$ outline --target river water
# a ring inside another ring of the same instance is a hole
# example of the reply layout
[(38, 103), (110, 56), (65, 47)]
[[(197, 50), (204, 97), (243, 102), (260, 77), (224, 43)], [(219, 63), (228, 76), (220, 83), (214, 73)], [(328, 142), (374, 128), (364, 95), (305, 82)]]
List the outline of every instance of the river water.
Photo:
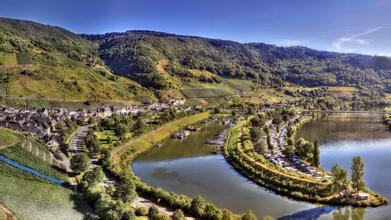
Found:
[[(217, 134), (223, 127), (217, 124), (209, 124), (182, 141), (171, 139), (167, 140), (160, 148), (156, 148), (136, 160), (132, 165), (134, 172), (144, 181), (150, 184), (179, 194), (183, 194), (192, 197), (199, 195), (221, 208), (227, 208), (237, 213), (243, 213), (250, 209), (259, 217), (268, 216), (283, 219), (295, 218), (300, 219), (316, 218), (327, 219), (338, 219), (349, 214), (355, 219), (391, 219), (391, 206), (386, 206), (378, 208), (358, 209), (339, 209), (335, 207), (322, 206), (304, 202), (295, 201), (276, 194), (254, 184), (238, 173), (225, 161), (223, 156), (213, 154), (213, 148), (203, 143)], [(336, 163), (349, 170), (352, 157), (356, 155), (362, 156), (365, 162), (365, 178), (369, 187), (391, 199), (391, 183), (388, 176), (391, 172), (391, 135), (381, 122), (381, 117), (375, 115), (341, 114), (335, 114), (305, 124), (298, 133), (298, 137), (304, 137), (309, 140), (315, 140), (317, 136), (321, 141), (321, 166), (328, 170)]]

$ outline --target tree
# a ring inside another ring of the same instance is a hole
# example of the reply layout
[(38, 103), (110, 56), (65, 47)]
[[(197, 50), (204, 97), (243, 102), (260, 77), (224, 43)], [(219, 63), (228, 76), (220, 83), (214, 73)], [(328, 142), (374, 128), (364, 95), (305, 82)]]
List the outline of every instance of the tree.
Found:
[(241, 219), (244, 220), (257, 220), (257, 218), (254, 213), (250, 210), (248, 212), (243, 215)]
[(128, 210), (124, 212), (122, 216), (122, 219), (125, 220), (132, 220), (136, 219), (136, 217), (134, 213), (133, 212), (133, 211)]
[(230, 210), (224, 209), (223, 208), (222, 220), (232, 220), (233, 218), (233, 214)]
[(95, 135), (91, 133), (92, 134), (89, 134), (86, 138), (86, 146), (89, 150), (91, 152), (99, 152), (99, 142)]
[(351, 169), (352, 169), (352, 174), (351, 178), (352, 182), (352, 186), (355, 190), (360, 191), (364, 189), (365, 187), (365, 180), (363, 179), (364, 173), (364, 163), (361, 157), (360, 156), (357, 156), (353, 157)]
[(128, 127), (125, 125), (121, 123), (117, 123), (114, 127), (114, 131), (116, 136), (120, 137), (121, 141), (123, 139), (128, 131)]
[(222, 218), (222, 214), (221, 210), (217, 209), (215, 206), (210, 203), (208, 203), (205, 207), (204, 211), (203, 216), (204, 219), (213, 220), (218, 220)]
[(102, 168), (100, 166), (96, 166), (92, 171), (86, 172), (83, 176), (83, 180), (87, 181), (90, 186), (96, 183), (103, 181), (104, 175)]
[(333, 177), (332, 186), (332, 190), (337, 193), (342, 194), (340, 193), (345, 194), (348, 188), (349, 188), (349, 184), (348, 175), (347, 171), (343, 170), (339, 165), (335, 165), (334, 167), (333, 165), (331, 172)]
[(90, 166), (90, 160), (87, 154), (81, 153), (83, 154), (78, 154), (73, 157), (70, 162), (71, 162), (71, 168), (74, 172), (78, 173), (85, 172)]
[(313, 154), (313, 164), (315, 167), (319, 167), (320, 163), (320, 146), (318, 138), (314, 143)]
[(250, 129), (250, 134), (251, 138), (253, 141), (257, 141), (262, 135), (262, 129), (258, 127), (252, 127), (254, 128)]
[(172, 217), (171, 215), (172, 220), (185, 220), (185, 216), (182, 210), (181, 209), (177, 209), (173, 214)]
[(195, 216), (200, 217), (202, 216), (205, 208), (205, 203), (202, 197), (198, 196), (197, 196), (192, 200), (190, 209)]
[(155, 220), (159, 219), (159, 211), (156, 206), (151, 206), (148, 211), (148, 218), (151, 220)]
[(137, 195), (135, 189), (136, 191), (136, 188), (134, 182), (129, 178), (126, 178), (122, 179), (116, 188), (115, 195), (118, 199), (120, 199), (125, 203), (133, 201), (133, 199), (135, 199)]
[(142, 133), (144, 130), (146, 126), (145, 122), (144, 121), (141, 117), (138, 117), (135, 124), (134, 125), (134, 130), (140, 132), (138, 133)]

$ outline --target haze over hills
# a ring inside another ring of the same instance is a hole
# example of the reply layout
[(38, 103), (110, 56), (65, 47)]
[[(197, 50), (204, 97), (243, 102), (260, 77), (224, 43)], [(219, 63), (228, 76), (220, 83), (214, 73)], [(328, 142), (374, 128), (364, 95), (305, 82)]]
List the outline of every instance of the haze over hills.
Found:
[[(37, 99), (67, 101), (109, 101), (127, 101), (153, 99), (154, 95), (176, 97), (198, 97), (193, 94), (200, 88), (205, 89), (203, 97), (232, 95), (237, 89), (251, 87), (252, 81), (265, 87), (275, 87), (288, 83), (306, 86), (352, 86), (360, 88), (360, 92), (365, 95), (382, 94), (391, 91), (391, 58), (319, 51), (303, 47), (281, 47), (260, 43), (252, 43), (242, 44), (237, 42), (148, 31), (129, 31), (122, 33), (109, 33), (102, 35), (78, 35), (59, 27), (44, 25), (33, 22), (4, 18), (0, 18), (0, 63), (1, 81), (0, 96), (10, 99)], [(230, 79), (245, 79), (249, 82), (242, 81), (238, 82)]]

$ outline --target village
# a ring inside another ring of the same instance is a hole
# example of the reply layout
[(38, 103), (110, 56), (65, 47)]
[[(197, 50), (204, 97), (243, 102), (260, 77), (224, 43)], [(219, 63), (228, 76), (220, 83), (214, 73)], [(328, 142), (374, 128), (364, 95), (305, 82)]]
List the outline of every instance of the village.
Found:
[[(0, 127), (4, 127), (20, 131), (26, 134), (28, 134), (44, 142), (50, 151), (55, 155), (61, 154), (60, 149), (62, 141), (62, 136), (60, 126), (66, 126), (65, 122), (70, 121), (79, 125), (85, 124), (95, 119), (101, 119), (109, 117), (114, 114), (129, 115), (135, 115), (139, 113), (150, 112), (154, 112), (158, 113), (170, 108), (178, 112), (185, 111), (189, 111), (193, 109), (192, 107), (184, 106), (185, 102), (185, 99), (175, 99), (162, 103), (152, 103), (147, 105), (135, 106), (125, 106), (121, 107), (111, 106), (105, 106), (87, 109), (47, 108), (37, 109), (39, 108), (19, 108), (3, 106), (0, 107)], [(61, 160), (60, 156), (55, 157)], [(200, 108), (200, 106), (196, 106), (195, 108)]]

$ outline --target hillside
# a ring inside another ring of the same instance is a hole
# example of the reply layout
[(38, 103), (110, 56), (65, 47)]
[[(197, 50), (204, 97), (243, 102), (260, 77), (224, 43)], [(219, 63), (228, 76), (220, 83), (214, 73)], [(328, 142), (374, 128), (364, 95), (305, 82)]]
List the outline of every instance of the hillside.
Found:
[(105, 101), (133, 101), (138, 97), (151, 96), (150, 92), (131, 80), (113, 75), (98, 56), (96, 45), (71, 32), (59, 27), (44, 25), (28, 21), (0, 18), (0, 94), (3, 100), (41, 100), (82, 102), (87, 100), (100, 102)]
[(166, 88), (185, 87), (188, 82), (205, 82), (220, 83), (221, 77), (230, 78), (238, 78), (255, 80), (266, 86), (277, 86), (287, 82), (293, 83), (305, 86), (352, 86), (361, 88), (361, 92), (365, 94), (391, 92), (391, 59), (386, 57), (377, 57), (354, 54), (344, 54), (312, 50), (304, 47), (280, 47), (259, 43), (244, 44), (228, 41), (147, 31), (129, 31), (122, 33), (109, 33), (102, 35), (81, 35), (87, 39), (99, 43), (99, 55), (115, 73), (126, 76), (149, 88), (166, 89)]

